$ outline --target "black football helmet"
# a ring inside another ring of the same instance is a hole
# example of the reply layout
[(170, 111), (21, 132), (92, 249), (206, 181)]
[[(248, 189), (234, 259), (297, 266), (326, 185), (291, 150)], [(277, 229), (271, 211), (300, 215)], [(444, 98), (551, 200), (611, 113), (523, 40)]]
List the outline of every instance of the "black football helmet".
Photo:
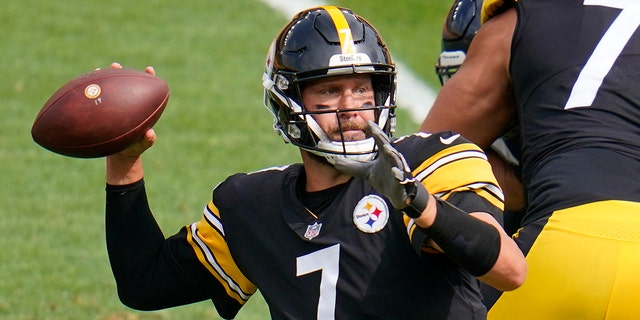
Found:
[(442, 85), (448, 80), (458, 69), (466, 57), (466, 53), (473, 38), (480, 27), (481, 21), (481, 13), (483, 0), (455, 0), (447, 16), (443, 27), (442, 38), (442, 52), (439, 57), (436, 66), (436, 72)]
[[(287, 142), (325, 158), (331, 162), (334, 157), (343, 156), (362, 161), (373, 159), (377, 152), (373, 137), (358, 141), (331, 141), (315, 121), (312, 115), (303, 105), (301, 95), (302, 87), (306, 81), (332, 76), (354, 74), (370, 74), (375, 94), (375, 106), (363, 107), (363, 110), (375, 110), (376, 122), (381, 129), (391, 137), (395, 129), (396, 67), (384, 42), (377, 30), (363, 18), (348, 9), (334, 6), (322, 6), (301, 11), (278, 33), (271, 45), (266, 58), (266, 68), (263, 75), (264, 103), (274, 117), (274, 129)], [(332, 110), (338, 117), (341, 110)]]

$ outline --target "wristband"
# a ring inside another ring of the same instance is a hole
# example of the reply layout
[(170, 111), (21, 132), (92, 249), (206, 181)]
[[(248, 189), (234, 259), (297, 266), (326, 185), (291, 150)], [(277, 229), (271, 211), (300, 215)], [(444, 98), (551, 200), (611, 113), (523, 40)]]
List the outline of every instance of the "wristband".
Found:
[(429, 195), (424, 186), (420, 182), (416, 180), (415, 183), (416, 190), (415, 191), (415, 195), (412, 200), (410, 204), (406, 207), (402, 209), (405, 214), (411, 218), (415, 219), (421, 216), (422, 213), (428, 205)]
[(421, 228), (452, 260), (475, 276), (480, 276), (486, 274), (494, 265), (498, 258), (500, 250), (500, 235), (498, 230), (493, 226), (481, 220), (474, 218), (467, 213), (443, 200), (436, 198), (437, 213), (433, 224), (427, 228)]

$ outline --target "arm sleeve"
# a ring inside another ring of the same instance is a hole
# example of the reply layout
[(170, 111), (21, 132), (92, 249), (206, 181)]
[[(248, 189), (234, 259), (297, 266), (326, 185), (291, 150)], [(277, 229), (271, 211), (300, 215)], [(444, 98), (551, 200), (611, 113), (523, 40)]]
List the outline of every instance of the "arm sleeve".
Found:
[[(133, 184), (124, 186), (106, 186), (106, 236), (108, 255), (116, 283), (119, 297), (123, 304), (135, 309), (144, 310), (155, 310), (187, 304), (213, 298), (215, 306), (225, 305), (230, 308), (217, 309), (224, 318), (233, 317), (239, 308), (238, 304), (216, 291), (216, 283), (211, 281), (206, 275), (204, 268), (198, 265), (197, 260), (183, 241), (184, 228), (176, 236), (166, 239), (153, 216), (148, 204), (143, 180)], [(204, 273), (205, 279), (200, 278)], [(190, 255), (194, 259), (187, 259)]]

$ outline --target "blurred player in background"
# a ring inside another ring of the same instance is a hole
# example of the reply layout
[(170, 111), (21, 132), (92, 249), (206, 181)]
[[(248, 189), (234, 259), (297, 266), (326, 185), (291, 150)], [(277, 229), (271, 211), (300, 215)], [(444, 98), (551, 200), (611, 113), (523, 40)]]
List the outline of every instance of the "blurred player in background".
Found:
[(489, 312), (489, 319), (640, 319), (640, 278), (636, 276), (640, 266), (640, 92), (637, 88), (640, 84), (640, 12), (636, 1), (529, 0), (509, 1), (484, 0), (482, 15), (483, 24), (472, 41), (464, 61), (456, 73), (442, 88), (421, 129), (431, 131), (450, 129), (458, 131), (485, 149), (510, 129), (515, 118), (518, 122), (521, 136), (521, 169), (526, 198), (526, 214), (516, 240), (526, 256), (529, 269), (527, 280), (519, 290), (503, 293)]
[[(482, 0), (455, 0), (446, 17), (442, 33), (442, 51), (438, 58), (435, 69), (441, 84), (446, 83), (456, 72), (462, 63), (473, 38), (480, 27)], [(501, 161), (492, 167), (500, 185), (510, 191), (505, 194), (505, 203), (504, 226), (506, 232), (510, 235), (515, 233), (520, 226), (523, 215), (524, 203), (523, 189), (519, 179), (503, 179), (507, 177), (519, 177), (520, 145), (519, 127), (515, 124), (508, 132), (493, 142), (490, 148), (485, 150), (491, 163)], [(503, 174), (504, 170), (508, 170), (510, 174)], [(497, 157), (501, 158), (494, 161)]]
[[(522, 219), (524, 215), (524, 192), (523, 187), (519, 179), (520, 175), (519, 165), (520, 157), (519, 127), (515, 123), (510, 130), (491, 144), (490, 148), (485, 150), (495, 175), (502, 188), (506, 187), (505, 200), (504, 221), (503, 226), (508, 235), (513, 235), (520, 228)], [(455, 0), (446, 17), (442, 33), (442, 51), (438, 58), (435, 69), (442, 86), (446, 83), (456, 72), (463, 62), (469, 47), (481, 24), (481, 13), (483, 0)], [(482, 283), (480, 285), (486, 307), (490, 309), (502, 293), (493, 287)]]
[(231, 176), (216, 186), (200, 220), (183, 228), (166, 240), (149, 209), (143, 179), (142, 154), (157, 138), (151, 129), (143, 140), (120, 153), (107, 157), (107, 195), (106, 218), (107, 248), (121, 301), (136, 309), (155, 310), (211, 299), (222, 317), (231, 319), (258, 288), (268, 304), (272, 319), (486, 319), (486, 311), (476, 279), (505, 291), (520, 287), (527, 272), (524, 257), (512, 239), (501, 229), (502, 193), (481, 149), (453, 132), (420, 133), (391, 140), (395, 125), (396, 70), (384, 41), (372, 25), (348, 9), (327, 6), (301, 11), (278, 34), (268, 52), (263, 80), (265, 104), (274, 117), (274, 128), (284, 139), (300, 149), (302, 163)]

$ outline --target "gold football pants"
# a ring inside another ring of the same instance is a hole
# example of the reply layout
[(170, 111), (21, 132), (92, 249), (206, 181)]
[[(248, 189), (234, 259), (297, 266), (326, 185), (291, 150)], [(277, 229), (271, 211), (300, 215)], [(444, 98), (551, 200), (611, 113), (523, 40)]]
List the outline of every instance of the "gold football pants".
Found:
[(533, 244), (526, 257), (528, 268), (528, 275), (522, 287), (510, 292), (504, 292), (489, 312), (487, 319), (640, 319), (640, 203), (610, 200), (592, 203), (557, 211), (551, 216)]

